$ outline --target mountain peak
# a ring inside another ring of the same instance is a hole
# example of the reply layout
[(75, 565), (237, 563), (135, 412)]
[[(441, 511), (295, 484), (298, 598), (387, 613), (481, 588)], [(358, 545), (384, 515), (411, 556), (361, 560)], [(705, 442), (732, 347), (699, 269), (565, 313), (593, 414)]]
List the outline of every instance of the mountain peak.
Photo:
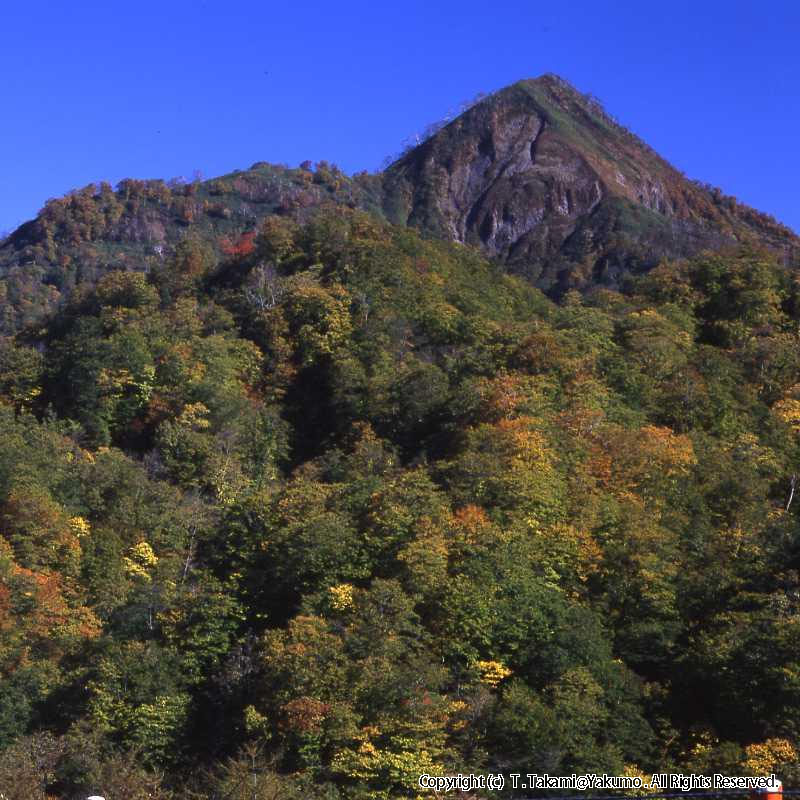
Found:
[(532, 78), (521, 79), (511, 86), (517, 85), (542, 87), (555, 93), (564, 92), (573, 94), (577, 96), (582, 96), (576, 87), (564, 78), (554, 73), (543, 73), (542, 75)]

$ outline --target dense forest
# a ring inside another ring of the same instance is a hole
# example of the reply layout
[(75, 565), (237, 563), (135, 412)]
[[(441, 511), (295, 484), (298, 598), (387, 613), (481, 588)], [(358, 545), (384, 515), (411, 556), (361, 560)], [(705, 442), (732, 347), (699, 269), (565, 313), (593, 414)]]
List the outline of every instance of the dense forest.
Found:
[(0, 341), (0, 785), (5, 800), (104, 796), (111, 800), (319, 798), (345, 800), (416, 797), (418, 775), (470, 771), (637, 774), (666, 771), (760, 774), (775, 770), (789, 784), (800, 778), (800, 496), (800, 282), (771, 252), (748, 246), (666, 261), (617, 290), (568, 291), (557, 303), (466, 245), (435, 240), (340, 204), (319, 209), (302, 224), (278, 213), (216, 247), (189, 234), (146, 271), (112, 271), (74, 288), (68, 300)]

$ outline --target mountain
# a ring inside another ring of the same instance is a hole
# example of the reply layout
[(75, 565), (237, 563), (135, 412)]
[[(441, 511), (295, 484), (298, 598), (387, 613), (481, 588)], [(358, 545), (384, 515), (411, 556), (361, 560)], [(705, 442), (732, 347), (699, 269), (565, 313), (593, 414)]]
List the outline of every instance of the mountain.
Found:
[(599, 104), (553, 74), (534, 80), (523, 80), (485, 99), (391, 166), (384, 175), (384, 210), (391, 221), (420, 227), (439, 235), (477, 246), (546, 289), (602, 282), (616, 284), (625, 272), (650, 268), (661, 258), (691, 255), (704, 248), (719, 248), (745, 240), (756, 241), (782, 253), (786, 260), (798, 258), (800, 239), (787, 228), (715, 190), (690, 181), (606, 113)]
[(57, 306), (78, 283), (92, 282), (110, 269), (155, 269), (186, 236), (204, 239), (220, 255), (226, 243), (255, 228), (267, 215), (278, 214), (302, 221), (320, 205), (333, 204), (364, 209), (395, 224), (417, 227), (427, 234), (472, 245), (555, 296), (570, 288), (586, 289), (598, 284), (618, 288), (628, 275), (647, 270), (666, 257), (682, 257), (747, 241), (774, 250), (786, 265), (800, 259), (800, 239), (786, 227), (714, 189), (689, 180), (606, 113), (599, 104), (553, 74), (530, 80), (523, 80), (482, 100), (379, 174), (348, 176), (324, 161), (312, 172), (310, 162), (296, 169), (260, 162), (248, 169), (207, 181), (179, 182), (123, 180), (114, 191), (108, 183), (92, 184), (63, 198), (48, 201), (37, 218), (21, 226), (0, 245), (0, 300), (6, 300), (0, 330), (11, 332)]

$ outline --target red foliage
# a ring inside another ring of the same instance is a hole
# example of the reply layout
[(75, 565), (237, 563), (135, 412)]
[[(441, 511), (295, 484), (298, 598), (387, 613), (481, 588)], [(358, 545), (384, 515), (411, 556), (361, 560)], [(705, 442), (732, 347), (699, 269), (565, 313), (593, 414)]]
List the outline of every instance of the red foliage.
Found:
[(228, 237), (223, 237), (220, 241), (220, 248), (225, 255), (235, 257), (242, 257), (250, 255), (255, 250), (254, 238), (255, 240), (255, 232), (248, 232), (243, 234), (235, 241)]

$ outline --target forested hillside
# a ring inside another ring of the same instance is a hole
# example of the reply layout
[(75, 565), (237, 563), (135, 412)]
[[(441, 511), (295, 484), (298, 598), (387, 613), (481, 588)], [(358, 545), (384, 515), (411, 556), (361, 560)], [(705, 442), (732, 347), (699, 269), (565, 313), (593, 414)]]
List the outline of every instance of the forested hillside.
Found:
[(309, 214), (306, 223), (275, 213), (214, 252), (202, 238), (185, 237), (146, 271), (114, 271), (75, 286), (67, 303), (1, 341), (0, 378), (0, 790), (8, 800), (55, 798), (319, 798), (349, 800), (416, 797), (418, 775), (474, 771), (632, 774), (652, 771), (777, 773), (789, 784), (800, 778), (800, 529), (795, 485), (800, 463), (800, 284), (774, 253), (747, 246), (666, 262), (617, 291), (568, 292), (558, 304), (467, 246), (432, 240), (341, 205)]

